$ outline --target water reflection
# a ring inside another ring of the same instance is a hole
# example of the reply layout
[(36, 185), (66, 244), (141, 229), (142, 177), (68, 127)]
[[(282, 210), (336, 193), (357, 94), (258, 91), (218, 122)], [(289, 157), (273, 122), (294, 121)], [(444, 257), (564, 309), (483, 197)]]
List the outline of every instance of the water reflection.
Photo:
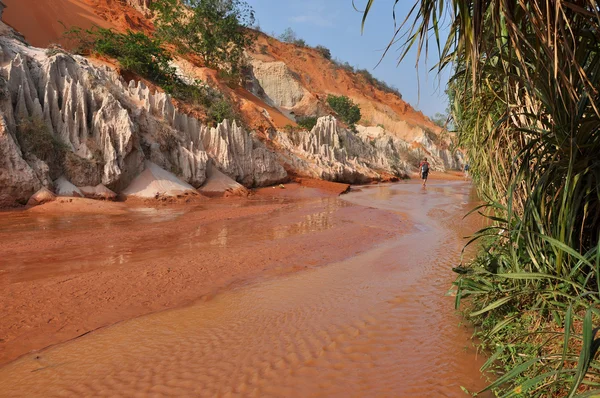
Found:
[[(206, 211), (235, 207), (256, 206), (267, 203), (262, 199), (245, 203), (215, 203), (213, 207), (201, 206), (178, 208), (135, 208), (126, 214), (114, 215), (71, 215), (51, 216), (28, 212), (10, 212), (0, 219), (0, 242), (14, 242), (20, 239), (31, 241), (31, 250), (24, 250), (17, 244), (17, 249), (4, 248), (0, 261), (0, 283), (9, 283), (89, 270), (95, 268), (147, 261), (169, 252), (196, 251), (208, 247), (227, 248), (232, 244), (241, 245), (274, 240), (331, 229), (333, 212), (349, 204), (337, 198), (318, 198), (298, 203), (287, 199), (288, 207), (257, 217), (207, 222), (203, 220)], [(174, 233), (166, 235), (161, 233), (161, 225), (176, 222), (183, 218), (187, 221), (198, 220), (198, 226), (176, 229)], [(77, 234), (90, 234), (90, 230), (98, 236), (98, 240), (91, 244), (79, 246)], [(41, 249), (35, 243), (43, 239), (47, 244)], [(126, 234), (132, 228), (136, 229), (137, 233)]]
[(248, 396), (340, 396), (462, 397), (461, 385), (476, 390), (485, 384), (478, 373), (484, 358), (478, 358), (470, 345), (470, 330), (457, 327), (459, 320), (452, 311), (452, 298), (444, 296), (453, 278), (450, 268), (459, 256), (463, 233), (472, 227), (461, 220), (469, 192), (463, 184), (429, 189), (424, 197), (418, 187), (406, 184), (368, 189), (340, 200), (313, 202), (290, 215), (287, 211), (273, 212), (251, 225), (250, 221), (220, 222), (199, 227), (168, 242), (173, 253), (182, 248), (194, 250), (203, 245), (227, 248), (235, 244), (253, 244), (265, 239), (277, 239), (332, 227), (336, 219), (330, 215), (351, 202), (408, 214), (417, 225), (413, 232), (355, 257), (329, 266), (278, 278), (218, 295), (210, 301), (129, 321), (45, 351), (37, 357), (30, 355), (0, 370), (0, 387), (9, 395), (65, 395)]

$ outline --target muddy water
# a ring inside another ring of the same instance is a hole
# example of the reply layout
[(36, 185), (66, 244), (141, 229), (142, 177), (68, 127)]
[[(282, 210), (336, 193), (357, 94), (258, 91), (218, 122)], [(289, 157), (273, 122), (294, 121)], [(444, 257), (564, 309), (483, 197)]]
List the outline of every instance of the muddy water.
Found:
[[(342, 200), (405, 214), (415, 223), (411, 232), (350, 259), (323, 267), (276, 278), (220, 294), (210, 301), (139, 318), (97, 331), (78, 339), (23, 358), (0, 369), (0, 396), (70, 396), (83, 395), (106, 396), (353, 396), (462, 397), (461, 385), (475, 391), (485, 385), (478, 371), (484, 360), (476, 355), (469, 340), (470, 332), (452, 310), (453, 298), (445, 295), (453, 278), (450, 267), (456, 265), (462, 245), (461, 236), (475, 225), (461, 223), (461, 217), (469, 207), (471, 189), (463, 183), (440, 183), (424, 190), (417, 184), (402, 184), (369, 188), (346, 196)], [(327, 228), (321, 216), (307, 220), (313, 228)], [(296, 233), (286, 229), (279, 233)], [(226, 244), (227, 231), (221, 243)]]

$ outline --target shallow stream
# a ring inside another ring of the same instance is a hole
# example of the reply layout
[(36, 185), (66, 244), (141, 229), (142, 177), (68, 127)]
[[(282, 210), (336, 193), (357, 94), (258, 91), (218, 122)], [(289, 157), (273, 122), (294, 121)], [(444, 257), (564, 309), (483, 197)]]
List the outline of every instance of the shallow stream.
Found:
[[(476, 391), (486, 385), (478, 370), (485, 360), (472, 347), (470, 330), (453, 310), (453, 297), (446, 295), (454, 278), (451, 267), (457, 265), (466, 234), (475, 230), (478, 220), (461, 218), (473, 205), (470, 185), (458, 182), (440, 182), (424, 189), (418, 184), (400, 184), (366, 187), (337, 199), (403, 214), (415, 224), (411, 231), (352, 258), (325, 266), (276, 277), (221, 293), (211, 299), (183, 308), (148, 315), (93, 332), (76, 340), (55, 346), (36, 354), (31, 354), (0, 368), (0, 396), (258, 396), (364, 397), (369, 396), (426, 397), (466, 397), (460, 386)], [(323, 220), (315, 219), (316, 227), (322, 227)]]

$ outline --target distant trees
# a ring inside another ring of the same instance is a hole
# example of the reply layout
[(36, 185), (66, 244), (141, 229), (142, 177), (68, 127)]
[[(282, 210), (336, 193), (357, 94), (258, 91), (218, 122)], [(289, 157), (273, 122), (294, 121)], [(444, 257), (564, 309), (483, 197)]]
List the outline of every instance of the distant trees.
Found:
[(361, 114), (360, 107), (356, 104), (347, 96), (342, 96), (328, 95), (327, 102), (329, 105), (346, 124), (353, 128), (356, 123), (361, 119)]
[(185, 7), (181, 6), (180, 0), (153, 0), (152, 7), (157, 14), (156, 24), (157, 29), (156, 34), (167, 42), (174, 44), (179, 52), (183, 54), (195, 53), (201, 56), (206, 66), (224, 70), (234, 75), (238, 75), (242, 69), (244, 49), (250, 46), (254, 41), (255, 37), (246, 29), (254, 24), (254, 10), (243, 0), (183, 0)]
[(432, 122), (438, 126), (442, 128), (445, 128), (447, 124), (448, 119), (448, 115), (441, 113), (437, 112), (433, 117), (431, 117)]
[(326, 47), (322, 45), (317, 45), (315, 48), (323, 57), (329, 60), (331, 60), (332, 56), (331, 51)]
[(306, 41), (298, 37), (295, 31), (289, 27), (285, 29), (285, 30), (282, 34), (278, 36), (278, 39), (283, 42), (293, 44), (302, 47), (306, 47), (307, 45)]
[(283, 33), (278, 36), (278, 39), (283, 42), (288, 43), (293, 43), (296, 39), (297, 41), (297, 36), (295, 32), (289, 27), (285, 29)]

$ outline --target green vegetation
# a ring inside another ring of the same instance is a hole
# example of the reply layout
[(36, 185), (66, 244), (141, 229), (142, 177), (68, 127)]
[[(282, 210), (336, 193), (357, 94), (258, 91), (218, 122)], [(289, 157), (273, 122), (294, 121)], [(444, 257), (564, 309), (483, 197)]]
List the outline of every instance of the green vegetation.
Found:
[(209, 121), (216, 125), (226, 119), (231, 121), (237, 118), (235, 114), (230, 102), (223, 98), (213, 102), (208, 109), (207, 114)]
[(307, 43), (302, 39), (297, 37), (297, 34), (291, 28), (287, 28), (278, 38), (280, 41), (296, 45), (300, 47), (307, 47)]
[(69, 147), (57, 138), (53, 136), (43, 120), (36, 118), (28, 118), (20, 120), (17, 126), (17, 137), (19, 144), (25, 155), (33, 155), (39, 159), (47, 163), (50, 169), (51, 176), (56, 179), (60, 174), (65, 155), (68, 151)]
[(76, 52), (83, 55), (96, 54), (103, 55), (117, 60), (123, 69), (145, 78), (170, 91), (177, 85), (183, 85), (176, 73), (176, 69), (170, 66), (172, 59), (171, 55), (164, 48), (161, 40), (151, 38), (142, 33), (129, 31), (125, 33), (119, 33), (112, 30), (98, 27), (93, 27), (85, 31), (79, 28), (73, 28), (66, 33), (66, 37), (77, 42)]
[(214, 124), (222, 122), (224, 114), (228, 118), (234, 115), (231, 105), (223, 94), (198, 80), (190, 84), (183, 81), (177, 74), (175, 68), (171, 66), (173, 59), (171, 55), (164, 47), (164, 43), (159, 39), (149, 37), (142, 33), (129, 31), (125, 33), (119, 33), (112, 30), (97, 27), (86, 30), (78, 28), (73, 28), (66, 32), (66, 37), (77, 43), (76, 52), (86, 55), (95, 54), (101, 55), (116, 59), (123, 70), (147, 79), (178, 99), (183, 100), (190, 104), (200, 106), (207, 109), (207, 123)]
[(356, 123), (361, 119), (360, 107), (356, 104), (349, 98), (346, 96), (340, 96), (328, 95), (327, 102), (329, 105), (347, 125), (353, 128)]
[(442, 128), (446, 128), (448, 120), (448, 115), (440, 113), (436, 113), (431, 119), (433, 123)]
[[(394, 39), (407, 38), (401, 53), (401, 60), (413, 44), (424, 50), (433, 36), (441, 55), (440, 69), (452, 67), (454, 73), (449, 86), (452, 120), (458, 132), (461, 146), (466, 149), (474, 181), (485, 204), (476, 210), (487, 216), (491, 224), (472, 237), (484, 247), (477, 258), (468, 265), (458, 267), (456, 306), (466, 301), (466, 314), (474, 323), (482, 345), (491, 355), (486, 367), (498, 376), (488, 388), (503, 396), (552, 397), (597, 396), (600, 391), (600, 362), (595, 358), (600, 342), (595, 328), (600, 322), (600, 146), (600, 24), (598, 4), (591, 0), (555, 2), (510, 0), (502, 2), (452, 0), (449, 5), (443, 0), (419, 0)], [(445, 45), (440, 36), (442, 15), (449, 10), (454, 14)], [(365, 17), (374, 1), (369, 0)]]
[(390, 85), (383, 81), (376, 78), (366, 69), (358, 69), (354, 72), (364, 78), (367, 83), (372, 85), (377, 88), (387, 93), (391, 93), (397, 95), (402, 100), (402, 95), (398, 89), (394, 86)]
[(326, 47), (321, 45), (317, 45), (315, 48), (322, 56), (328, 60), (330, 60), (332, 59), (332, 55), (330, 50)]
[(158, 14), (155, 23), (157, 30), (157, 36), (164, 41), (175, 45), (180, 54), (196, 54), (201, 56), (206, 66), (225, 70), (233, 75), (240, 75), (244, 63), (244, 49), (250, 47), (256, 38), (247, 28), (254, 24), (254, 13), (252, 9), (246, 2), (239, 0), (183, 0), (185, 7), (182, 7), (180, 0), (154, 0), (151, 8)]
[(309, 131), (313, 129), (317, 122), (318, 118), (315, 116), (306, 116), (302, 117), (298, 117), (297, 120), (297, 124), (301, 127)]

